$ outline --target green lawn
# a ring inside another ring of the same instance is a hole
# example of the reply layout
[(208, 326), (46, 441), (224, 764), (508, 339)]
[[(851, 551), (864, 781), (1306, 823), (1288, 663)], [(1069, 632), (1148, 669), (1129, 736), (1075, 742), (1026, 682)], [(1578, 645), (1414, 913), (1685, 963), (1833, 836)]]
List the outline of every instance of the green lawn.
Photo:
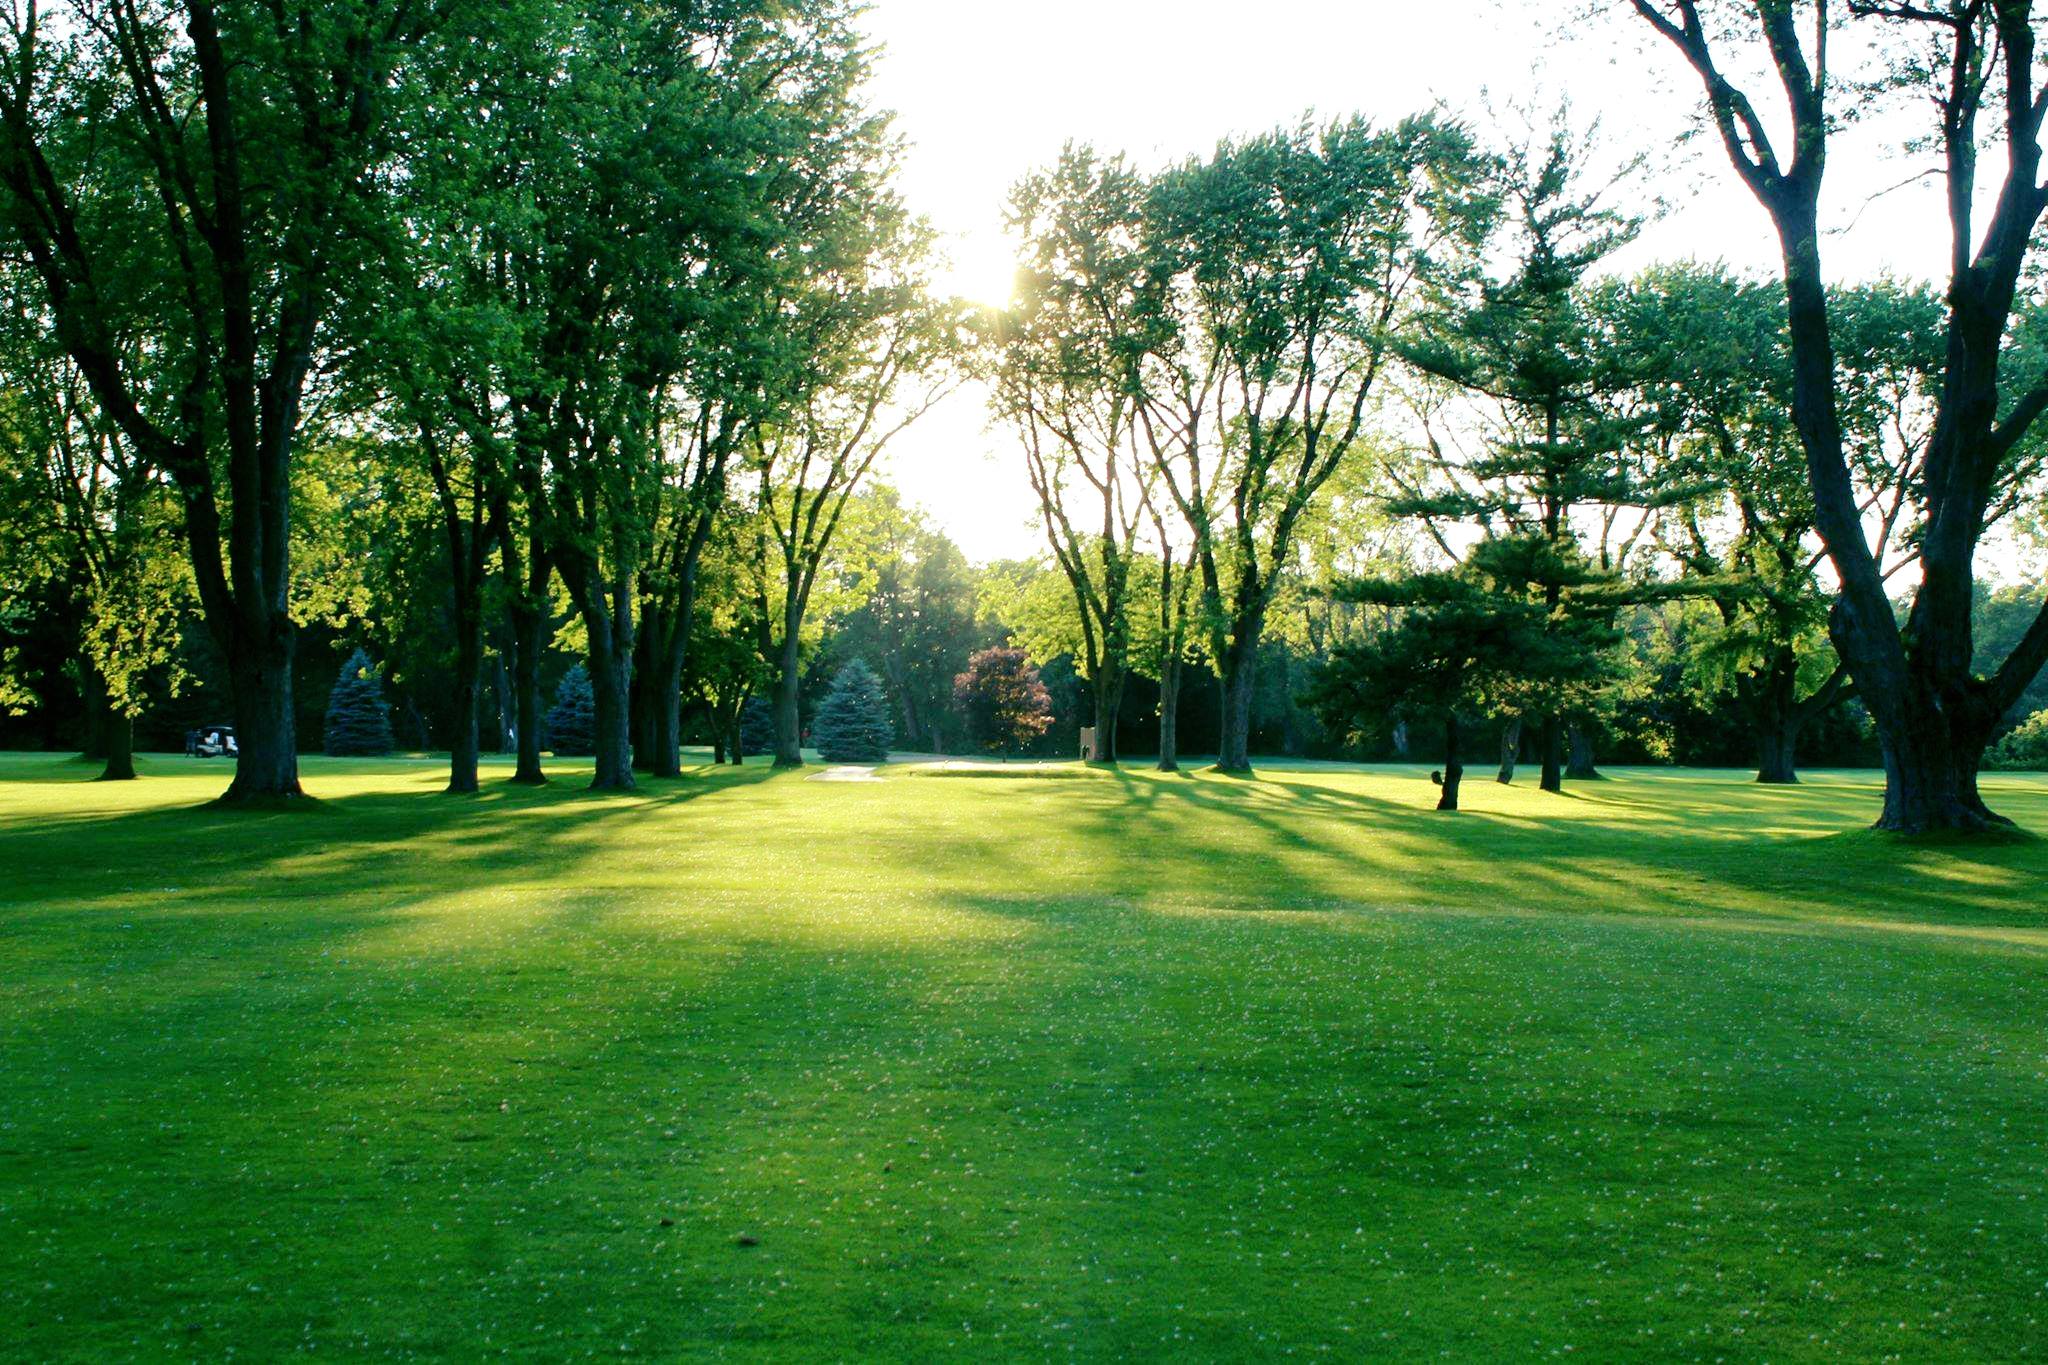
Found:
[[(432, 762), (306, 763), (317, 810), (237, 816), (200, 805), (226, 782), (222, 764), (156, 758), (139, 784), (90, 784), (78, 763), (0, 757), (0, 1351), (18, 1358), (347, 1355), (1089, 1357), (1281, 1354), (1743, 1358), (2014, 1357), (2048, 1350), (2048, 840), (1975, 848), (1909, 847), (1860, 830), (1876, 813), (1868, 775), (1818, 775), (1798, 790), (1759, 789), (1735, 774), (1634, 771), (1557, 797), (1470, 780), (1465, 814), (1437, 817), (1420, 771), (1301, 766), (1247, 781), (1061, 768), (836, 784), (708, 767), (630, 798), (587, 795), (578, 782), (449, 800)], [(1992, 805), (2048, 832), (2048, 782), (1987, 780)]]

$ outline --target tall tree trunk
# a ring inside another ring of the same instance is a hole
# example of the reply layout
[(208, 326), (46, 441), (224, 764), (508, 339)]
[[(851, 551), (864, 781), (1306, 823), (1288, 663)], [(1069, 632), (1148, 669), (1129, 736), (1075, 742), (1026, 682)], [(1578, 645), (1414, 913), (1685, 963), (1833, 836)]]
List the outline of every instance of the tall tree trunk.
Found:
[(81, 760), (104, 762), (108, 756), (109, 744), (108, 728), (111, 717), (111, 706), (105, 681), (88, 655), (81, 653), (79, 659), (81, 699), (84, 711), (84, 732), (80, 755)]
[(1496, 782), (1504, 785), (1512, 784), (1519, 759), (1523, 721), (1520, 717), (1513, 717), (1503, 725), (1500, 740), (1500, 759)]
[(633, 773), (631, 694), (636, 645), (634, 618), (637, 596), (630, 572), (606, 582), (592, 562), (584, 561), (562, 569), (585, 625), (594, 707), (593, 730), (594, 766), (591, 790), (633, 790), (636, 785)]
[(1124, 670), (1121, 666), (1105, 663), (1098, 668), (1099, 677), (1095, 681), (1093, 691), (1096, 739), (1092, 762), (1115, 766), (1117, 762), (1117, 724), (1125, 678)]
[(594, 765), (591, 790), (631, 790), (636, 786), (632, 766), (630, 653), (622, 659), (608, 628), (589, 629), (591, 637), (587, 658), (593, 697), (592, 745)]
[(106, 750), (104, 766), (96, 781), (120, 781), (133, 780), (137, 777), (133, 759), (133, 718), (124, 712), (114, 708), (106, 714)]
[(1445, 765), (1441, 778), (1441, 792), (1437, 807), (1438, 811), (1454, 811), (1458, 809), (1459, 792), (1463, 771), (1460, 755), (1461, 729), (1457, 714), (1447, 713), (1445, 725)]
[(510, 751), (516, 746), (516, 712), (505, 655), (502, 650), (492, 649), (492, 684), (496, 718), (495, 725), (496, 735), (495, 752), (502, 754)]
[(449, 794), (473, 794), (478, 790), (479, 721), (482, 675), (481, 581), (470, 582), (468, 592), (458, 575), (456, 614), (456, 650), (454, 684), (455, 716), (451, 744)]
[(630, 739), (633, 770), (651, 775), (674, 775), (660, 773), (656, 750), (656, 739), (658, 694), (654, 684), (654, 621), (642, 615), (629, 692)]
[(512, 782), (524, 785), (540, 785), (546, 782), (541, 760), (543, 717), (540, 671), (547, 627), (546, 606), (523, 603), (514, 606), (511, 613), (514, 642), (513, 688), (516, 702), (515, 740), (516, 760)]
[[(1970, 625), (1974, 550), (1982, 529), (1983, 497), (1967, 484), (1969, 470), (1982, 455), (1963, 431), (1988, 426), (1998, 412), (1997, 356), (2007, 314), (1984, 309), (1978, 281), (1952, 277), (1949, 346), (1942, 400), (1922, 461), (1930, 508), (1919, 546), (1922, 579), (1905, 631), (1900, 631), (1876, 556), (1871, 553), (1846, 461), (1835, 397), (1834, 351), (1818, 244), (1818, 215), (1815, 203), (1802, 195), (1772, 205), (1782, 243), (1793, 367), (1793, 410), (1807, 458), (1817, 526), (1841, 583), (1829, 630), (1878, 732), (1887, 778), (1884, 807), (1876, 828), (1910, 834), (1945, 830), (1977, 832), (2012, 824), (1983, 805), (1975, 770), (1998, 717), (1971, 673)], [(2029, 203), (2035, 176), (2031, 163), (2024, 172)], [(2002, 219), (2020, 199), (2005, 198), (1997, 213)], [(1971, 266), (1988, 278), (1995, 266)]]
[(1539, 740), (1542, 768), (1539, 786), (1542, 791), (1556, 793), (1562, 790), (1563, 737), (1560, 722), (1555, 715), (1544, 716), (1540, 731)]
[(233, 699), (237, 749), (236, 775), (221, 801), (234, 804), (293, 798), (303, 795), (298, 776), (292, 680), (293, 631), (288, 623), (280, 623), (267, 640), (239, 643), (229, 650), (228, 669)]
[(1796, 686), (1796, 662), (1789, 649), (1776, 658), (1755, 695), (1758, 739), (1758, 783), (1775, 785), (1796, 784), (1796, 745), (1802, 719), (1794, 693)]
[(630, 658), (607, 657), (593, 672), (594, 725), (593, 732), (595, 768), (591, 785), (592, 790), (632, 790), (636, 787), (632, 764), (630, 689), (631, 679)]
[(664, 651), (646, 682), (645, 701), (649, 725), (648, 744), (651, 751), (645, 770), (657, 777), (672, 778), (681, 776), (680, 748), (681, 716), (680, 696), (682, 663), (675, 653)]
[(1225, 652), (1223, 682), (1223, 703), (1217, 767), (1221, 771), (1244, 774), (1251, 772), (1248, 748), (1256, 680), (1258, 647), (1264, 615), (1260, 612), (1239, 621), (1234, 628), (1230, 645)]
[(1598, 780), (1602, 777), (1597, 768), (1591, 737), (1581, 725), (1573, 724), (1567, 727), (1568, 741), (1568, 760), (1564, 776), (1579, 780)]
[(1178, 742), (1177, 732), (1182, 664), (1177, 650), (1173, 657), (1166, 659), (1161, 668), (1161, 694), (1159, 716), (1159, 753), (1156, 769), (1163, 772), (1178, 772), (1177, 752)]
[(796, 626), (786, 628), (780, 649), (775, 680), (774, 707), (775, 749), (772, 765), (777, 768), (795, 768), (803, 766), (800, 723), (800, 643)]
[(103, 674), (89, 658), (81, 658), (81, 678), (88, 719), (87, 743), (81, 757), (102, 762), (102, 770), (95, 781), (135, 780), (136, 775), (133, 760), (133, 719), (115, 706)]

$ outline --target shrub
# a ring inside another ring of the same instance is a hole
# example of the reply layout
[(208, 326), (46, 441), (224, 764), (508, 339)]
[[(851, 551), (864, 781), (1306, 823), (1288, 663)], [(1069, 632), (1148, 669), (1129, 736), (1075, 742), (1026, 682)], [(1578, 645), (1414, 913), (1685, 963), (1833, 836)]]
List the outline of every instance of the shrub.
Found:
[(1986, 766), (1994, 769), (2019, 770), (2048, 770), (2048, 708), (2036, 712), (2003, 738), (1986, 757)]
[(817, 712), (812, 724), (812, 741), (822, 758), (835, 763), (876, 763), (885, 761), (893, 735), (889, 704), (879, 679), (863, 661), (856, 658), (841, 669)]
[(394, 747), (388, 707), (382, 693), (380, 676), (363, 649), (354, 650), (342, 666), (331, 692), (325, 719), (324, 746), (326, 754), (337, 756), (370, 756), (388, 754)]
[(1022, 751), (1052, 727), (1053, 719), (1050, 694), (1022, 649), (996, 646), (971, 655), (967, 669), (954, 678), (954, 702), (971, 741), (986, 752), (1008, 754)]
[(546, 745), (554, 754), (562, 756), (586, 756), (594, 753), (594, 693), (585, 667), (578, 663), (565, 673), (557, 687), (554, 701), (545, 718)]

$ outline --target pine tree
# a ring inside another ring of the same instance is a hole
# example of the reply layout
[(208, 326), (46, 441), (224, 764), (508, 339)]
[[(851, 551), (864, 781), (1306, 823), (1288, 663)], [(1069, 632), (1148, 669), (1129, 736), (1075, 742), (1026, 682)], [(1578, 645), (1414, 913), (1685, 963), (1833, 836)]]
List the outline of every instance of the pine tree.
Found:
[(394, 748), (388, 708), (382, 693), (380, 676), (363, 649), (353, 651), (340, 670), (332, 690), (326, 714), (324, 737), (325, 753), (335, 756), (371, 756), (387, 754)]
[[(1387, 505), (1397, 514), (1470, 524), (1501, 544), (1523, 542), (1521, 588), (1536, 592), (1563, 635), (1578, 630), (1557, 611), (1567, 582), (1594, 571), (1608, 579), (1602, 591), (1617, 610), (1630, 600), (1620, 590), (1625, 557), (1642, 539), (1649, 513), (1687, 494), (1648, 458), (1644, 419), (1628, 403), (1633, 377), (1584, 281), (1603, 261), (1635, 239), (1643, 221), (1608, 205), (1612, 188), (1588, 185), (1585, 175), (1589, 146), (1561, 124), (1503, 160), (1498, 188), (1504, 207), (1499, 247), (1512, 253), (1510, 270), (1424, 318), (1420, 333), (1402, 347), (1409, 364), (1498, 411), (1484, 451), (1462, 462), (1446, 457), (1435, 441)], [(1590, 692), (1584, 710), (1535, 712), (1544, 791), (1561, 791), (1568, 727), (1575, 735), (1598, 714)], [(1597, 544), (1582, 545), (1585, 508), (1633, 514), (1600, 516)], [(1572, 777), (1595, 777), (1589, 745), (1574, 757)], [(1500, 592), (1514, 576), (1480, 573)], [(1559, 639), (1556, 653), (1573, 653), (1574, 641)]]
[(837, 675), (813, 722), (812, 739), (821, 757), (833, 763), (876, 763), (885, 761), (893, 735), (890, 707), (881, 682), (865, 662), (857, 658), (849, 662)]
[(977, 652), (970, 658), (968, 668), (955, 678), (954, 699), (970, 738), (987, 753), (1019, 753), (1044, 734), (1054, 721), (1049, 693), (1023, 649), (996, 647)]
[[(1539, 535), (1480, 540), (1457, 569), (1388, 580), (1352, 580), (1335, 586), (1337, 598), (1395, 608), (1400, 614), (1392, 624), (1367, 638), (1339, 645), (1317, 678), (1310, 697), (1326, 727), (1352, 740), (1408, 722), (1436, 722), (1444, 728), (1445, 767), (1434, 775), (1441, 788), (1438, 810), (1457, 810), (1465, 726), (1472, 717), (1552, 713), (1586, 707), (1591, 696), (1611, 684), (1617, 633), (1611, 623), (1620, 589), (1569, 546), (1558, 546)], [(1558, 604), (1546, 603), (1546, 585)]]
[(576, 664), (564, 675), (558, 685), (554, 702), (546, 716), (546, 735), (549, 748), (557, 755), (588, 756), (595, 751), (595, 700), (589, 676), (582, 664)]
[(774, 750), (774, 718), (771, 704), (764, 696), (756, 695), (749, 698), (743, 707), (740, 723), (740, 749), (742, 757), (769, 754)]

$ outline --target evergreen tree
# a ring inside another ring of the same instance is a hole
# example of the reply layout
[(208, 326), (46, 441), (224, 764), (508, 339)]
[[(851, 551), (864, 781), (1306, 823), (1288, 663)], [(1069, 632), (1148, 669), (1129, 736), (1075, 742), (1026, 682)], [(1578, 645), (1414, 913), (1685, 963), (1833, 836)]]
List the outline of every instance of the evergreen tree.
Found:
[[(1628, 406), (1629, 377), (1583, 283), (1594, 267), (1636, 238), (1642, 220), (1607, 205), (1609, 189), (1585, 183), (1586, 145), (1560, 123), (1545, 136), (1503, 158), (1497, 189), (1505, 209), (1496, 247), (1511, 254), (1511, 267), (1427, 318), (1421, 335), (1403, 347), (1412, 366), (1496, 412), (1482, 452), (1464, 460), (1446, 456), (1435, 439), (1413, 476), (1395, 475), (1394, 512), (1421, 518), (1441, 540), (1440, 521), (1465, 522), (1491, 539), (1547, 541), (1549, 567), (1595, 568), (1606, 577), (1617, 605), (1624, 560), (1650, 526), (1649, 512), (1680, 496), (1645, 461), (1644, 421)], [(1537, 712), (1543, 790), (1562, 789), (1565, 729), (1591, 720), (1592, 708), (1575, 712)], [(1527, 553), (1527, 588), (1538, 593), (1561, 630), (1561, 579), (1545, 570), (1544, 554), (1532, 544)], [(1575, 746), (1572, 776), (1594, 776), (1589, 747)], [(1596, 545), (1582, 545), (1586, 519), (1600, 526)], [(1629, 517), (1599, 514), (1634, 508)], [(1507, 580), (1492, 576), (1497, 591)]]
[(1443, 727), (1446, 767), (1435, 775), (1442, 789), (1437, 809), (1457, 810), (1464, 726), (1472, 717), (1552, 713), (1585, 705), (1589, 695), (1609, 684), (1617, 635), (1612, 623), (1617, 598), (1625, 591), (1566, 546), (1530, 535), (1480, 541), (1456, 570), (1380, 580), (1353, 580), (1334, 589), (1339, 598), (1401, 609), (1396, 623), (1371, 637), (1339, 645), (1312, 690), (1311, 701), (1330, 730), (1354, 741), (1408, 722), (1435, 722)]
[(546, 717), (546, 732), (549, 748), (557, 755), (589, 756), (595, 751), (595, 699), (589, 675), (583, 665), (577, 664), (564, 674), (557, 687), (555, 700)]
[(382, 692), (380, 675), (364, 650), (358, 648), (345, 660), (331, 692), (325, 720), (324, 751), (331, 756), (370, 756), (387, 754), (394, 748), (388, 708)]
[(773, 753), (774, 747), (774, 717), (772, 705), (765, 697), (757, 694), (748, 699), (742, 710), (740, 724), (740, 751), (742, 756), (754, 756)]
[(854, 658), (837, 675), (813, 722), (812, 739), (821, 757), (833, 763), (876, 763), (885, 761), (893, 735), (889, 703), (880, 681), (864, 661)]
[(968, 668), (955, 678), (954, 699), (970, 738), (979, 747), (994, 754), (1022, 751), (1047, 730), (1053, 721), (1050, 693), (1023, 649), (999, 647), (979, 651), (970, 658)]

